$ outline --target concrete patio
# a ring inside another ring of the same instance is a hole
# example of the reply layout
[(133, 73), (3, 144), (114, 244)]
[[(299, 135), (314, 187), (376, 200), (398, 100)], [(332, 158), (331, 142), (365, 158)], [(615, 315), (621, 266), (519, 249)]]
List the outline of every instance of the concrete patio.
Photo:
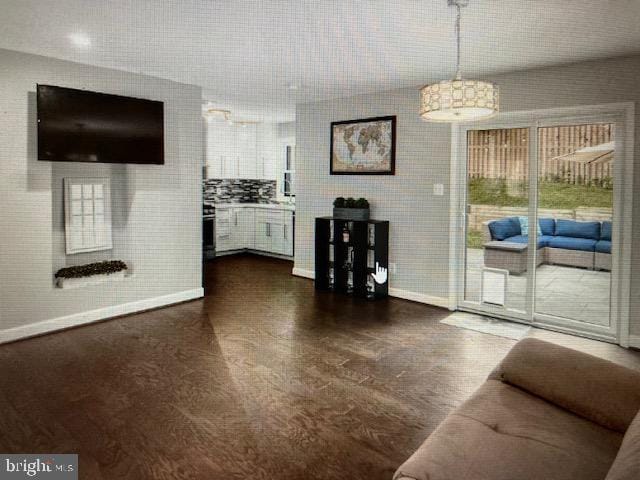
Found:
[[(589, 270), (579, 268), (542, 264), (536, 270), (536, 293), (535, 312), (557, 316), (599, 325), (609, 326), (610, 285), (610, 272)], [(480, 273), (484, 262), (482, 249), (467, 248), (467, 265), (465, 299), (474, 302), (480, 302)], [(517, 275), (508, 275), (506, 304), (507, 308), (524, 311), (525, 304), (527, 273)]]

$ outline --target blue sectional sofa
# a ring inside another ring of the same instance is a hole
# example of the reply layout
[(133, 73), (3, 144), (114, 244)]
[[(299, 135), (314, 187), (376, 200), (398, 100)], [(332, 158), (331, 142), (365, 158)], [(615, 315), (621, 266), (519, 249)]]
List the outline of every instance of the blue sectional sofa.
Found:
[[(538, 264), (543, 263), (565, 265), (592, 269), (611, 270), (611, 221), (589, 221), (585, 222), (565, 219), (539, 218), (537, 241), (538, 251)], [(523, 228), (528, 228), (525, 220), (521, 217), (508, 217), (502, 219), (485, 222), (484, 237), (485, 243), (491, 242), (494, 249), (497, 242), (504, 242), (528, 244), (528, 230), (523, 233)]]

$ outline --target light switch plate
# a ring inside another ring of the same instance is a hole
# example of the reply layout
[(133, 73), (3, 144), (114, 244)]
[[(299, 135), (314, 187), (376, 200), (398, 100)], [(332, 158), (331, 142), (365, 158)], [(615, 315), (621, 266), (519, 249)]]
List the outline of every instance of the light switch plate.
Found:
[(442, 184), (434, 184), (433, 189), (433, 191), (434, 195), (439, 196), (445, 195), (444, 194), (444, 185)]

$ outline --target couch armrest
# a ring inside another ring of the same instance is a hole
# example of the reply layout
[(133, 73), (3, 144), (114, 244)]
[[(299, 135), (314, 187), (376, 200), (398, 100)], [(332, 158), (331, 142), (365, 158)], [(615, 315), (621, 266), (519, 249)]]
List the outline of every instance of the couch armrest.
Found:
[(587, 354), (532, 338), (519, 341), (489, 377), (513, 385), (605, 427), (624, 433), (640, 408), (640, 372), (613, 363)]
[(492, 241), (492, 236), (489, 227), (489, 223), (492, 221), (484, 221), (486, 222), (482, 222), (482, 234), (483, 244), (487, 243), (491, 241)]

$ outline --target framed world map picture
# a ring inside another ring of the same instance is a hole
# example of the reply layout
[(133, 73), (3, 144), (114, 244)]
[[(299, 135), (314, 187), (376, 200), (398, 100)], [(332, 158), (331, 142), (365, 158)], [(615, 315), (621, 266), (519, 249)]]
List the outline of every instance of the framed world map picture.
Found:
[(330, 174), (335, 175), (395, 175), (396, 116), (388, 116), (356, 120), (331, 122), (331, 145)]

